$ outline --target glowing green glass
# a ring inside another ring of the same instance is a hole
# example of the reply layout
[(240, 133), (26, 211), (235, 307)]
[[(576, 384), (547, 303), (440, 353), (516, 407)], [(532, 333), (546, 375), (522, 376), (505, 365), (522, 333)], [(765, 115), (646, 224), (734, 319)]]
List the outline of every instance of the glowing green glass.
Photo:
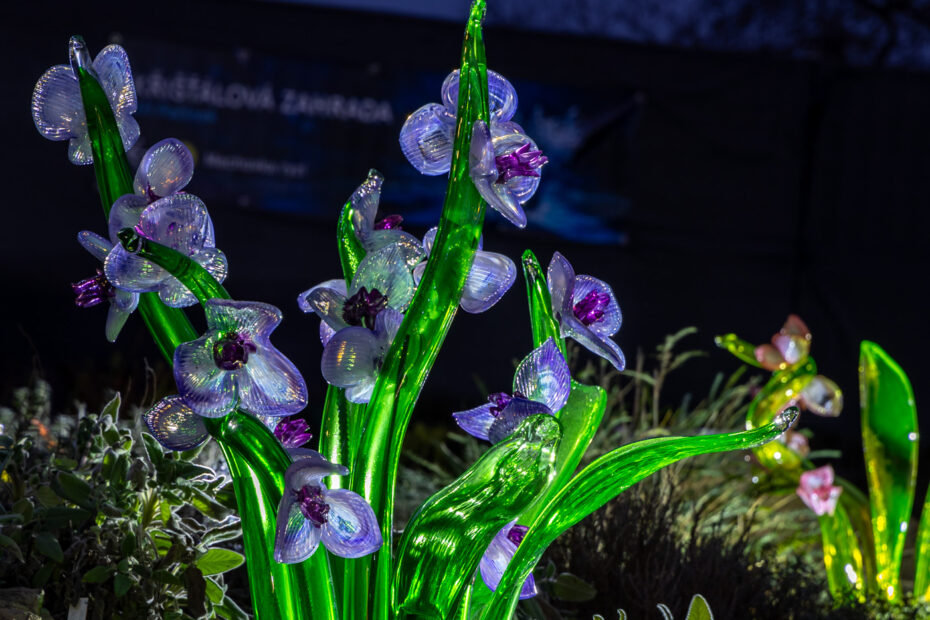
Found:
[(847, 601), (863, 600), (865, 587), (864, 562), (857, 536), (843, 505), (838, 503), (833, 515), (823, 515), (818, 518), (821, 529), (824, 560), (829, 588), (834, 599)]
[(917, 556), (915, 578), (914, 595), (918, 600), (930, 602), (930, 487), (926, 494), (917, 536), (916, 545)]
[(892, 602), (901, 600), (899, 573), (908, 524), (914, 500), (918, 452), (918, 433), (915, 400), (909, 380), (901, 368), (875, 343), (863, 340), (860, 351), (860, 398), (862, 409), (863, 446), (866, 463), (877, 569), (876, 580), (879, 591)]
[(637, 442), (619, 448), (593, 461), (560, 489), (549, 505), (530, 526), (506, 570), (490, 604), (481, 616), (482, 620), (496, 620), (509, 617), (516, 604), (522, 584), (536, 565), (545, 550), (559, 535), (632, 485), (662, 468), (684, 458), (703, 454), (756, 447), (775, 438), (786, 430), (798, 415), (798, 408), (792, 407), (776, 417), (774, 421), (757, 429), (734, 433), (688, 437), (660, 437)]

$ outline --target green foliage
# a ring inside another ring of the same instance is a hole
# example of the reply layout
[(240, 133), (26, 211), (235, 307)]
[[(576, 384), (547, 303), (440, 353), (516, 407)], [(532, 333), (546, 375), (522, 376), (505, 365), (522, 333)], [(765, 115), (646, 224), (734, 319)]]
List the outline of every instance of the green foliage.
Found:
[(120, 401), (118, 394), (99, 414), (89, 414), (79, 408), (78, 416), (59, 416), (52, 421), (49, 386), (40, 380), (33, 388), (17, 390), (11, 408), (0, 408), (0, 548), (0, 584), (30, 589), (35, 600), (44, 600), (43, 612), (61, 618), (82, 599), (88, 600), (88, 618), (244, 618), (248, 616), (228, 595), (222, 574), (241, 565), (244, 557), (233, 550), (212, 546), (240, 538), (239, 520), (232, 515), (236, 504), (223, 478), (208, 467), (193, 462), (199, 451), (167, 455), (153, 438), (118, 420)]

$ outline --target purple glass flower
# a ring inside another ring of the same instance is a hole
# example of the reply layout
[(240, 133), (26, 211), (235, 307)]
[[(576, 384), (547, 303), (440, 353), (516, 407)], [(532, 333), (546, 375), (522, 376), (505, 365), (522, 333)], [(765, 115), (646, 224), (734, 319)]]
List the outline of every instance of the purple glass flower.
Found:
[(170, 450), (179, 451), (189, 450), (203, 443), (209, 436), (202, 418), (191, 409), (180, 395), (172, 395), (162, 399), (143, 415), (143, 419), (151, 433), (161, 445)]
[(298, 297), (298, 304), (304, 312), (313, 312), (319, 315), (326, 326), (321, 325), (321, 340), (325, 346), (334, 333), (348, 327), (366, 327), (370, 330), (378, 313), (387, 308), (403, 313), (415, 293), (415, 285), (408, 262), (409, 253), (404, 244), (393, 244), (369, 253), (360, 263), (351, 286), (347, 289), (344, 280), (329, 280), (303, 292)]
[[(98, 268), (96, 277), (71, 285), (77, 295), (76, 304), (81, 307), (89, 307), (99, 302), (91, 303), (90, 299), (109, 300), (109, 309), (105, 327), (105, 334), (108, 341), (114, 342), (130, 314), (137, 308), (140, 294), (116, 288)], [(85, 249), (103, 263), (113, 246), (113, 244), (102, 237), (87, 231), (82, 231), (78, 236), (78, 241)]]
[[(509, 563), (526, 533), (528, 528), (517, 524), (515, 519), (503, 527), (494, 538), (479, 562), (479, 571), (484, 582), (490, 590), (495, 591)], [(528, 599), (537, 595), (537, 591), (534, 578), (532, 574), (526, 578), (519, 595), (519, 599)]]
[(548, 268), (547, 281), (551, 299), (553, 315), (559, 323), (562, 337), (571, 337), (589, 350), (607, 360), (619, 370), (625, 369), (625, 359), (621, 350), (610, 337), (620, 329), (622, 316), (612, 289), (607, 283), (587, 275), (576, 275), (571, 265), (559, 252), (555, 252)]
[(476, 188), (487, 203), (512, 223), (521, 228), (526, 225), (527, 219), (522, 207), (536, 192), (540, 179), (540, 168), (549, 161), (529, 137), (523, 134), (521, 129), (513, 123), (489, 126), (480, 120), (474, 123), (469, 156), (470, 176)]
[(373, 329), (352, 326), (344, 328), (336, 332), (325, 345), (321, 363), (321, 370), (324, 378), (328, 383), (345, 389), (345, 397), (352, 403), (366, 403), (370, 400), (380, 368), (403, 319), (403, 314), (389, 307), (378, 313)]
[(136, 93), (127, 55), (121, 46), (111, 45), (101, 50), (92, 62), (82, 39), (78, 37), (72, 37), (69, 45), (70, 65), (57, 65), (52, 67), (41, 76), (34, 89), (31, 107), (35, 126), (44, 137), (55, 141), (69, 140), (69, 158), (72, 163), (81, 165), (94, 163), (77, 74), (81, 67), (96, 76), (112, 108), (124, 149), (129, 150), (139, 138), (139, 127), (133, 116), (137, 107)]
[(207, 331), (201, 338), (178, 346), (174, 354), (174, 377), (180, 393), (187, 405), (198, 414), (207, 417), (222, 417), (237, 407), (258, 416), (283, 416), (297, 413), (306, 406), (308, 397), (307, 385), (295, 366), (269, 342), (269, 335), (281, 321), (281, 311), (267, 303), (212, 299), (205, 304)]
[(367, 179), (357, 188), (349, 200), (354, 232), (368, 254), (388, 246), (397, 244), (403, 253), (408, 266), (412, 267), (421, 260), (423, 253), (422, 246), (417, 238), (401, 229), (403, 218), (399, 215), (389, 215), (381, 220), (376, 220), (381, 189), (384, 179), (378, 171), (373, 169), (369, 171)]
[(549, 338), (544, 344), (534, 350), (518, 364), (513, 383), (513, 394), (497, 393), (489, 395), (487, 404), (468, 410), (452, 414), (460, 427), (473, 436), (497, 443), (511, 434), (525, 418), (538, 414), (555, 414), (566, 404), (571, 387), (571, 378), (567, 363), (553, 339)]
[(305, 419), (297, 417), (292, 418), (283, 419), (278, 422), (273, 431), (274, 435), (285, 448), (299, 448), (309, 441), (313, 438), (313, 434), (309, 431), (309, 427)]
[(295, 460), (285, 473), (285, 490), (278, 508), (274, 556), (276, 561), (282, 563), (299, 563), (312, 556), (321, 541), (329, 552), (344, 558), (357, 558), (373, 553), (382, 546), (382, 537), (374, 512), (361, 496), (351, 491), (343, 489), (328, 490), (322, 482), (323, 478), (332, 474), (347, 475), (350, 471), (342, 466), (331, 463), (315, 452), (308, 450), (303, 452), (304, 456)]
[[(483, 251), (481, 240), (466, 281), (460, 302), (462, 309), (470, 313), (480, 313), (486, 311), (499, 301), (514, 283), (516, 276), (516, 269), (512, 259), (502, 254)], [(428, 257), (431, 252), (438, 228), (434, 227), (427, 232), (423, 240), (423, 247)], [(425, 261), (414, 267), (413, 276), (418, 285), (427, 266)]]
[[(491, 116), (490, 127), (483, 123), (474, 127), (470, 155), (471, 177), (482, 196), (488, 204), (517, 226), (526, 226), (526, 218), (521, 206), (535, 193), (539, 182), (539, 169), (547, 160), (531, 139), (526, 136), (520, 126), (511, 121), (517, 107), (517, 95), (511, 84), (497, 72), (487, 70)], [(456, 118), (459, 83), (459, 71), (454, 71), (445, 80), (442, 87), (442, 104), (433, 103), (423, 106), (409, 116), (401, 130), (400, 139), (401, 150), (413, 166), (423, 174), (438, 175), (447, 173), (451, 166)]]
[[(216, 248), (212, 222), (202, 201), (194, 195), (181, 192), (158, 199), (139, 211), (135, 201), (146, 199), (136, 196), (124, 201), (125, 196), (116, 202), (110, 213), (109, 224), (111, 240), (115, 240), (117, 232), (124, 228), (133, 228), (144, 237), (172, 248), (190, 257), (203, 266), (220, 283), (226, 278), (227, 264), (224, 254)], [(163, 302), (170, 307), (184, 307), (196, 303), (196, 297), (176, 278), (164, 269), (127, 251), (116, 241), (105, 261), (105, 275), (117, 288), (138, 293), (156, 291)]]

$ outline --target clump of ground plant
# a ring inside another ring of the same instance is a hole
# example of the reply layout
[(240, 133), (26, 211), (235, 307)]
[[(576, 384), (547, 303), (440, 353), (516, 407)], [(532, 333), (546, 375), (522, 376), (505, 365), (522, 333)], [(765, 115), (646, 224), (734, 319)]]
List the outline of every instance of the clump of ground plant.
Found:
[(241, 534), (233, 493), (225, 478), (198, 460), (199, 451), (166, 454), (152, 436), (139, 432), (137, 412), (121, 420), (118, 393), (100, 413), (89, 413), (79, 405), (75, 414), (52, 415), (50, 386), (41, 380), (14, 393), (12, 406), (0, 408), (0, 598), (14, 618), (187, 619), (249, 617), (230, 595), (223, 574), (241, 565), (244, 559), (234, 549)]

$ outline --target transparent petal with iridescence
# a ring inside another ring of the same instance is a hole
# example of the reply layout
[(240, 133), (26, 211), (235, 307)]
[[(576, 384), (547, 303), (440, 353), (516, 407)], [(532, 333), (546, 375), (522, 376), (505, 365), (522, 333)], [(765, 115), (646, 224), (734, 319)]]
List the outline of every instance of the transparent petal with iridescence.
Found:
[(113, 246), (110, 241), (97, 234), (90, 231), (80, 231), (78, 234), (78, 241), (81, 246), (99, 260), (103, 263)]
[(539, 347), (535, 349), (519, 363), (513, 382), (514, 393), (519, 393), (529, 400), (545, 404), (553, 412), (557, 412), (566, 404), (571, 387), (570, 383), (571, 379), (568, 365), (554, 340), (550, 337)]
[(241, 334), (247, 334), (255, 343), (267, 343), (267, 337), (280, 323), (282, 319), (281, 311), (273, 305), (261, 302), (214, 299), (208, 301), (204, 309), (208, 326), (211, 330), (226, 331), (234, 331)]
[[(59, 141), (79, 138), (87, 133), (85, 118), (78, 81), (69, 65), (56, 65), (47, 70), (39, 79), (34, 89), (31, 105), (34, 123), (39, 133), (48, 139)], [(92, 164), (92, 158), (89, 152), (83, 152), (76, 160), (72, 157), (72, 164)]]
[(364, 286), (370, 293), (374, 288), (387, 297), (388, 306), (400, 312), (404, 311), (412, 298), (415, 291), (415, 287), (405, 252), (402, 248), (393, 245), (368, 254), (361, 262), (356, 273), (348, 292), (351, 297)]
[(282, 416), (294, 414), (305, 408), (308, 400), (308, 391), (305, 381), (294, 364), (270, 344), (260, 344), (257, 351), (249, 355), (242, 372), (237, 373), (236, 378), (241, 408), (255, 415), (270, 416)]
[(502, 254), (478, 250), (467, 278), (460, 303), (463, 310), (470, 313), (480, 313), (487, 310), (497, 303), (513, 284), (516, 278), (516, 266), (510, 258)]
[(214, 235), (212, 222), (202, 201), (192, 194), (180, 193), (161, 198), (148, 206), (140, 215), (139, 228), (143, 236), (154, 241), (172, 248), (190, 257), (205, 247), (211, 247)]
[(203, 443), (208, 437), (208, 433), (201, 416), (197, 415), (179, 395), (172, 395), (162, 399), (143, 415), (143, 419), (152, 435), (158, 440), (161, 445), (170, 450), (177, 451), (189, 450)]
[(113, 243), (118, 243), (117, 233), (124, 228), (134, 228), (140, 221), (142, 213), (149, 204), (148, 200), (144, 197), (133, 194), (126, 194), (117, 199), (112, 206), (108, 220), (108, 231), (110, 238)]
[(533, 415), (544, 414), (550, 415), (554, 414), (545, 404), (518, 397), (514, 397), (503, 409), (489, 429), (488, 438), (492, 443), (497, 443), (505, 439), (515, 431), (525, 419)]
[(322, 527), (322, 542), (328, 550), (338, 556), (346, 558), (358, 558), (372, 553), (381, 547), (382, 541), (380, 530), (373, 510), (363, 498), (356, 493), (345, 489), (324, 491), (323, 498), (330, 508), (326, 522)]
[(356, 236), (360, 239), (369, 231), (371, 231), (374, 225), (380, 199), (381, 188), (385, 179), (376, 169), (370, 169), (366, 179), (355, 191), (350, 198), (352, 223)]
[[(489, 589), (495, 591), (505, 570), (518, 546), (510, 540), (507, 535), (511, 528), (516, 524), (516, 519), (503, 527), (495, 536), (479, 563), (479, 569), (482, 579)], [(525, 581), (520, 593), (519, 599), (527, 599), (536, 596), (537, 592), (533, 575), (531, 574)]]
[(325, 346), (321, 362), (321, 369), (324, 379), (332, 385), (345, 388), (368, 382), (373, 382), (375, 371), (375, 360), (381, 352), (380, 344), (372, 331), (363, 327), (348, 327), (337, 332)]
[(348, 327), (343, 315), (347, 297), (346, 285), (344, 279), (326, 281), (303, 292), (298, 297), (298, 305), (303, 311), (316, 313), (319, 317), (335, 331)]
[(411, 164), (422, 174), (433, 176), (447, 173), (451, 167), (453, 142), (455, 126), (455, 116), (441, 105), (433, 103), (421, 107), (409, 116), (401, 129), (399, 142), (402, 152)]
[[(518, 98), (515, 90), (508, 80), (498, 73), (489, 69), (487, 73), (488, 83), (489, 107), (493, 122), (506, 122), (512, 118), (518, 105)], [(457, 108), (459, 85), (459, 71), (455, 70), (446, 77), (442, 86), (442, 100), (447, 109), (453, 110)]]
[(99, 52), (93, 63), (93, 68), (96, 73), (102, 88), (110, 103), (119, 129), (125, 150), (129, 150), (135, 143), (139, 136), (138, 123), (130, 116), (135, 113), (137, 108), (136, 94), (128, 57), (124, 49), (117, 45), (109, 45)]
[(120, 245), (115, 245), (107, 256), (104, 263), (104, 270), (106, 277), (114, 286), (132, 292), (141, 293), (157, 290), (163, 281), (171, 276), (166, 270), (123, 249)]
[(147, 150), (140, 164), (135, 177), (134, 188), (137, 195), (147, 197), (151, 195), (160, 198), (179, 192), (190, 182), (194, 169), (193, 156), (183, 142), (174, 138), (167, 138), (155, 144)]
[(452, 414), (457, 424), (466, 432), (480, 439), (489, 440), (489, 431), (496, 418), (490, 411), (493, 404), (487, 403), (478, 407), (460, 412), (456, 412)]
[(276, 523), (274, 558), (278, 563), (299, 563), (313, 555), (320, 543), (322, 531), (304, 517), (296, 500), (295, 494), (296, 490), (287, 487), (279, 504)]
[(223, 417), (233, 409), (237, 402), (237, 393), (233, 373), (243, 371), (228, 371), (220, 369), (214, 360), (213, 347), (219, 335), (215, 332), (209, 332), (199, 339), (179, 345), (174, 352), (174, 378), (179, 391), (184, 400), (197, 414), (207, 417)]
[(574, 270), (568, 260), (558, 252), (555, 252), (547, 269), (547, 283), (550, 294), (553, 314), (557, 320), (561, 321), (560, 316), (571, 313), (573, 305), (573, 293), (576, 279)]
[(603, 316), (587, 327), (600, 336), (608, 337), (613, 335), (620, 329), (622, 322), (622, 314), (611, 286), (605, 282), (591, 276), (583, 275), (576, 275), (573, 296), (573, 305), (581, 301), (592, 291), (609, 295), (609, 302), (603, 310)]
[(590, 351), (610, 362), (614, 367), (621, 371), (625, 368), (625, 357), (618, 345), (610, 338), (599, 335), (583, 324), (573, 315), (573, 314), (563, 317), (560, 323), (562, 336), (572, 338)]
[(842, 392), (837, 384), (830, 379), (822, 375), (816, 375), (801, 389), (801, 399), (804, 407), (816, 415), (827, 417), (838, 417), (842, 411), (843, 403)]

